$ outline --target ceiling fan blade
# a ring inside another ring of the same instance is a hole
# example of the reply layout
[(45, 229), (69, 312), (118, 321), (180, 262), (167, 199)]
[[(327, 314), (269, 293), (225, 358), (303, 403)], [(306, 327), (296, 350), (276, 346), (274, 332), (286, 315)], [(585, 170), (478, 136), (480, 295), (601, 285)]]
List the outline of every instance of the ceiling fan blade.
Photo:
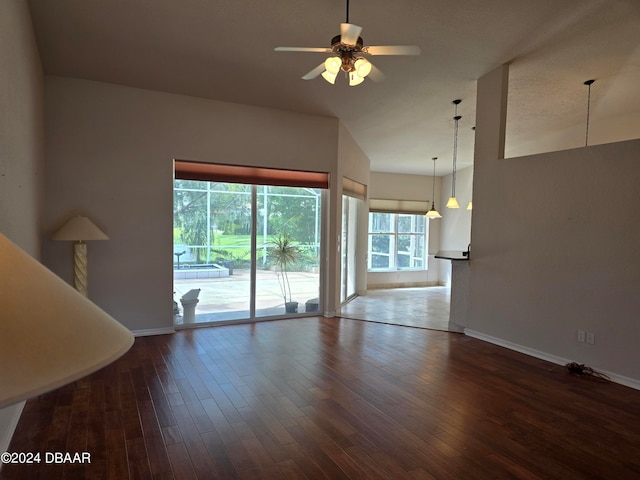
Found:
[(418, 55), (421, 53), (421, 49), (417, 46), (369, 46), (363, 48), (363, 52), (367, 54), (374, 55)]
[(345, 23), (341, 23), (341, 43), (351, 46), (355, 46), (362, 30), (362, 27), (353, 24)]
[(302, 77), (300, 77), (304, 80), (310, 80), (315, 78), (321, 74), (325, 70), (325, 66), (323, 62), (312, 70), (306, 74)]
[(380, 82), (384, 80), (385, 76), (383, 72), (374, 65), (372, 65), (372, 67), (371, 71), (367, 77), (368, 78), (375, 82)]
[(332, 50), (329, 48), (317, 47), (319, 48), (313, 47), (277, 47), (273, 49), (276, 51), (291, 52), (308, 52), (327, 53), (331, 53)]

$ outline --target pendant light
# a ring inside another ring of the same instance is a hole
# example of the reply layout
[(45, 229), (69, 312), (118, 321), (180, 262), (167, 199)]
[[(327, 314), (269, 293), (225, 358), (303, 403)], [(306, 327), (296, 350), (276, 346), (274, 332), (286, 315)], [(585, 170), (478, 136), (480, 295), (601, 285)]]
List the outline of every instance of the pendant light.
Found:
[(457, 99), (452, 102), (455, 106), (454, 121), (454, 136), (453, 159), (452, 188), (452, 194), (448, 201), (446, 205), (447, 208), (453, 208), (457, 209), (459, 206), (455, 193), (456, 179), (457, 148), (458, 126), (458, 122), (462, 117), (457, 114), (457, 108), (461, 101), (460, 99)]
[(436, 209), (435, 206), (435, 164), (437, 157), (432, 158), (433, 162), (433, 173), (432, 180), (433, 178), (432, 187), (432, 199), (433, 197), (431, 209), (426, 213), (426, 217), (430, 220), (439, 218), (443, 218)]
[(590, 116), (590, 109), (591, 89), (591, 85), (596, 81), (593, 79), (583, 82), (585, 83), (583, 84), (588, 86), (587, 112), (586, 121), (585, 147), (586, 146), (588, 146), (589, 124)]

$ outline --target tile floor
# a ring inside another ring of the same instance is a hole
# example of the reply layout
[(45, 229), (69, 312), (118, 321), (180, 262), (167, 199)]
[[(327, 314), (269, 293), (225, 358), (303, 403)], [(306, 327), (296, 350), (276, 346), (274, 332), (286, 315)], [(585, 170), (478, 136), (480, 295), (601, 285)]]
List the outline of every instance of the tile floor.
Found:
[(447, 331), (449, 330), (449, 320), (450, 288), (443, 286), (434, 286), (432, 287), (424, 287), (368, 290), (367, 295), (357, 297), (341, 308), (339, 316), (345, 318), (364, 320), (381, 323)]
[[(338, 316), (345, 318), (412, 327), (449, 331), (449, 318), (450, 288), (443, 286), (422, 287), (369, 290), (366, 296), (358, 296), (341, 308)], [(196, 320), (197, 324), (212, 323), (225, 323), (249, 318), (248, 303), (250, 279), (248, 271), (236, 271), (232, 277), (208, 279), (174, 280), (175, 300), (192, 288), (201, 288), (200, 300), (196, 312)], [(284, 312), (276, 279), (272, 272), (259, 272), (258, 279), (259, 287), (257, 317), (282, 316)], [(318, 274), (292, 273), (292, 281), (299, 296), (302, 300), (318, 296), (319, 281)], [(177, 326), (182, 325), (183, 319), (181, 314), (174, 319)], [(299, 304), (299, 312), (304, 312), (304, 302)]]

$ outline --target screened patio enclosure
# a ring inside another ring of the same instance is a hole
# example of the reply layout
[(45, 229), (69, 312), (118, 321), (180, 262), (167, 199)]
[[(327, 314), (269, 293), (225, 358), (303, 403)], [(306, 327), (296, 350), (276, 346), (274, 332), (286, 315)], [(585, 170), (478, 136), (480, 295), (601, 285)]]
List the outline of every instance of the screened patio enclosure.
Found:
[[(297, 186), (248, 183), (257, 177), (243, 178), (238, 181), (213, 181), (198, 179), (182, 178), (177, 165), (174, 183), (174, 277), (175, 324), (179, 325), (290, 316), (318, 312), (320, 308), (320, 267), (322, 228), (322, 201), (325, 189), (307, 185)], [(197, 295), (195, 306), (187, 298)]]

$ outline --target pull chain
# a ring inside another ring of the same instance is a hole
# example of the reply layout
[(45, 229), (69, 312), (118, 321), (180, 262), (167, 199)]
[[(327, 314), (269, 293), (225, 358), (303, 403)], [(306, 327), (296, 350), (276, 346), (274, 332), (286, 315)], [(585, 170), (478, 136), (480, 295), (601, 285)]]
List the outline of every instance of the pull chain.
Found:
[(588, 99), (587, 106), (586, 127), (585, 142), (585, 146), (588, 146), (589, 125), (590, 117), (590, 105), (591, 89), (591, 85), (596, 81), (592, 79), (593, 80), (588, 80), (583, 83), (588, 86)]

